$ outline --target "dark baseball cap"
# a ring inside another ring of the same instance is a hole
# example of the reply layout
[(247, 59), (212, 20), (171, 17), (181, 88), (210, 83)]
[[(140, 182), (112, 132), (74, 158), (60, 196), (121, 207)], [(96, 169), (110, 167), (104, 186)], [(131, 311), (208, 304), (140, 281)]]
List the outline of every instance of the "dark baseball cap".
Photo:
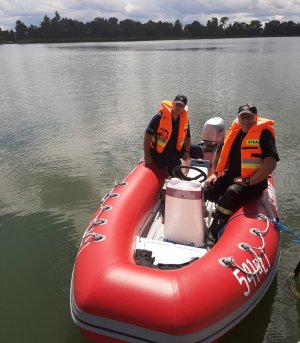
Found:
[(245, 105), (239, 107), (238, 111), (238, 115), (245, 114), (253, 114), (251, 115), (257, 114), (257, 108), (253, 105), (249, 103)]
[(185, 106), (187, 103), (187, 97), (184, 95), (178, 94), (174, 99), (174, 103), (177, 104), (181, 104)]

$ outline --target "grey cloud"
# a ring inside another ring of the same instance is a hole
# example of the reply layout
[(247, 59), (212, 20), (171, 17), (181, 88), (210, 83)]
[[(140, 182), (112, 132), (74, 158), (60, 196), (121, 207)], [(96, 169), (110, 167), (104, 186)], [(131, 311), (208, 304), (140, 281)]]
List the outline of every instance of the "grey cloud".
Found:
[(150, 20), (156, 21), (160, 20), (174, 22), (177, 18), (184, 24), (197, 20), (204, 24), (212, 17), (217, 17), (228, 16), (231, 22), (236, 21), (249, 21), (255, 19), (263, 21), (281, 17), (284, 20), (292, 20), (296, 22), (300, 22), (300, 0), (253, 0), (209, 0), (184, 0), (140, 0), (55, 0), (29, 0), (25, 1), (21, 0), (1, 0), (0, 9), (0, 26), (3, 28), (14, 28), (16, 19), (19, 19), (27, 25), (33, 24), (39, 25), (45, 14), (52, 18), (57, 10), (61, 16), (79, 20), (86, 22), (92, 20), (96, 17), (102, 17), (107, 18), (113, 16), (121, 20), (128, 18), (144, 22)]

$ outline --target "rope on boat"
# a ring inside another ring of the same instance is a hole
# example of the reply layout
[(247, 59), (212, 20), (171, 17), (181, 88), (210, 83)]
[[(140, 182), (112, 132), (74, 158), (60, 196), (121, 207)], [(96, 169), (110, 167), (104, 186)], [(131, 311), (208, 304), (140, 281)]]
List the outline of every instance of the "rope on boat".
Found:
[(104, 205), (106, 201), (110, 198), (115, 198), (119, 196), (119, 193), (116, 193), (115, 190), (118, 186), (126, 186), (127, 184), (127, 182), (121, 181), (122, 182), (115, 181), (114, 184), (114, 186), (110, 192), (105, 194), (101, 200), (100, 201), (100, 210), (97, 214), (95, 218), (92, 220), (88, 226), (84, 235), (90, 231), (91, 231), (95, 224), (96, 225), (102, 225), (107, 223), (107, 220), (103, 219), (102, 220), (100, 219), (99, 221), (99, 216), (104, 212), (109, 210), (113, 207), (109, 205)]
[[(241, 266), (237, 264), (232, 256), (223, 258), (220, 261), (226, 266), (230, 268), (236, 268), (238, 269), (247, 275), (256, 275), (261, 271), (261, 267), (259, 262), (260, 258), (254, 250), (263, 252), (265, 248), (265, 244), (264, 235), (266, 235), (269, 230), (270, 224), (271, 222), (278, 229), (287, 233), (294, 238), (293, 242), (300, 244), (300, 237), (294, 230), (289, 228), (283, 224), (279, 222), (279, 219), (277, 218), (272, 219), (263, 214), (259, 213), (243, 213), (234, 216), (228, 221), (230, 221), (240, 216), (252, 215), (262, 220), (266, 221), (266, 230), (262, 231), (256, 228), (250, 229), (250, 232), (260, 237), (261, 241), (261, 246), (257, 247), (252, 246), (247, 243), (239, 243), (238, 247), (254, 255), (254, 262), (257, 268), (252, 272)], [(224, 231), (226, 225), (225, 225), (222, 231)]]
[(275, 219), (271, 221), (275, 224), (275, 225), (280, 231), (284, 231), (285, 232), (294, 238), (293, 241), (294, 243), (299, 244), (300, 244), (300, 235), (296, 233), (295, 229), (292, 229), (279, 222), (279, 219)]
[(242, 267), (237, 264), (232, 256), (231, 257), (227, 257), (222, 259), (222, 261), (224, 264), (226, 266), (230, 268), (235, 268), (248, 275), (254, 276), (260, 272), (260, 267), (258, 263), (257, 265), (257, 269), (252, 272), (250, 270), (246, 270), (246, 269)]
[(96, 233), (92, 232), (94, 233), (89, 233), (84, 236), (81, 243), (83, 244), (88, 242), (97, 241), (95, 242), (100, 241), (106, 239), (104, 238), (106, 237), (100, 234)]
[[(292, 241), (295, 243), (300, 244), (300, 235), (296, 233), (296, 231), (295, 230), (290, 228), (279, 222), (279, 218), (278, 217), (274, 218), (272, 212), (267, 202), (263, 200), (262, 199), (261, 203), (264, 207), (268, 213), (270, 222), (271, 222), (275, 225), (278, 230), (283, 231), (287, 233), (294, 238), (296, 238)], [(272, 217), (273, 217), (273, 219), (271, 219)]]
[[(260, 258), (254, 250), (263, 252), (265, 248), (265, 244), (264, 235), (266, 235), (269, 230), (270, 221), (269, 218), (262, 214), (252, 213), (250, 215), (254, 215), (258, 218), (267, 221), (266, 228), (263, 232), (259, 229), (253, 228), (249, 231), (258, 236), (261, 240), (261, 246), (257, 247), (253, 246), (247, 243), (239, 243), (238, 246), (241, 249), (248, 252), (254, 256), (254, 262), (257, 268), (252, 271), (250, 271), (248, 266), (241, 266), (236, 263), (233, 257), (226, 257), (221, 259), (221, 262), (226, 266), (230, 268), (236, 268), (242, 272), (247, 275), (253, 276), (261, 272)], [(243, 213), (235, 216), (230, 219), (230, 221), (240, 216), (244, 216), (247, 214)]]
[[(263, 214), (255, 213), (241, 213), (243, 214), (239, 214), (232, 217), (228, 222), (240, 216), (253, 215), (268, 222), (268, 226), (270, 222), (271, 223), (274, 224), (279, 231), (283, 231), (288, 234), (294, 238), (293, 242), (299, 244), (300, 244), (300, 235), (295, 231), (297, 230), (288, 227), (279, 221), (279, 218), (274, 218), (272, 219), (268, 217)], [(225, 227), (224, 225), (224, 227), (221, 232), (221, 233), (224, 231)]]
[(105, 236), (97, 233), (91, 232), (93, 230), (94, 226), (105, 225), (108, 221), (107, 219), (99, 218), (102, 213), (104, 212), (112, 209), (112, 206), (108, 205), (105, 205), (106, 201), (110, 198), (115, 198), (119, 196), (120, 194), (115, 192), (116, 188), (120, 186), (126, 186), (127, 182), (123, 181), (119, 182), (115, 180), (114, 185), (114, 186), (110, 192), (105, 194), (100, 201), (100, 209), (99, 211), (95, 217), (89, 224), (84, 233), (81, 242), (81, 247), (78, 252), (77, 256), (79, 255), (82, 250), (92, 242), (99, 242), (104, 240)]
[(233, 257), (226, 257), (220, 260), (226, 267), (232, 268), (236, 268), (242, 272), (247, 275), (252, 276), (256, 275), (261, 272), (260, 258), (254, 250), (263, 252), (265, 248), (265, 244), (264, 235), (266, 235), (269, 230), (270, 220), (268, 217), (263, 214), (257, 213), (243, 213), (230, 218), (230, 221), (240, 216), (253, 215), (258, 218), (266, 221), (266, 226), (265, 230), (261, 231), (260, 229), (254, 228), (250, 228), (250, 232), (258, 236), (261, 240), (261, 246), (256, 247), (251, 245), (247, 243), (239, 243), (238, 246), (239, 248), (248, 252), (254, 256), (254, 262), (257, 268), (252, 271), (250, 271), (248, 266), (241, 266), (236, 263)]
[(122, 186), (126, 186), (127, 184), (127, 182), (123, 181), (120, 182), (116, 181), (114, 183), (115, 188), (116, 187), (120, 185)]

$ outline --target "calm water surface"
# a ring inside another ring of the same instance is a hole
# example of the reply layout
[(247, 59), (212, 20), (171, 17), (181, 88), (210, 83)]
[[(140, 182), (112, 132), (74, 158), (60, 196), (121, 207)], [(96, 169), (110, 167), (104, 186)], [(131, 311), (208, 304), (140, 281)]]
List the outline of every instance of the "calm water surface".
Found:
[[(17, 45), (0, 45), (0, 234), (0, 342), (67, 342), (84, 342), (69, 315), (69, 284), (74, 260), (82, 234), (93, 213), (99, 205), (101, 197), (111, 189), (114, 181), (123, 179), (141, 157), (144, 130), (163, 99), (172, 99), (177, 92), (186, 94), (189, 102), (192, 139), (199, 142), (203, 123), (212, 116), (222, 116), (228, 126), (236, 114), (238, 106), (251, 100), (258, 108), (260, 115), (276, 119), (277, 144), (281, 159), (275, 174), (276, 188), (282, 222), (300, 233), (299, 217), (300, 167), (299, 136), (300, 38), (266, 38), (262, 39), (237, 39), (145, 42)], [(267, 295), (255, 310), (220, 342), (298, 342), (300, 338), (300, 304), (291, 291), (292, 273), (300, 257), (300, 246), (294, 244), (289, 236), (282, 234), (282, 257), (278, 276)]]

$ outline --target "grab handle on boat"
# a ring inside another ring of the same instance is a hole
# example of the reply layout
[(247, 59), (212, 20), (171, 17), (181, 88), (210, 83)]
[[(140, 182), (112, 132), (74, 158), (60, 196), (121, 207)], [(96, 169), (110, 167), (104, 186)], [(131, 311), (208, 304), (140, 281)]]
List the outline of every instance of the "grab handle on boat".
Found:
[(230, 257), (221, 258), (218, 262), (229, 268), (235, 268), (239, 270), (244, 273), (244, 274), (253, 276), (259, 273), (260, 271), (260, 267), (258, 262), (257, 265), (257, 269), (254, 269), (253, 272), (249, 271), (242, 267), (237, 264), (232, 256)]
[(86, 235), (85, 235), (82, 240), (82, 244), (93, 241), (98, 242), (103, 241), (105, 238), (105, 236), (97, 233), (90, 233)]
[(106, 193), (101, 200), (100, 203), (103, 204), (107, 199), (110, 195), (110, 193)]
[(117, 181), (116, 180), (114, 184), (115, 188), (117, 186), (126, 186), (127, 184), (127, 182), (123, 181), (119, 182)]

